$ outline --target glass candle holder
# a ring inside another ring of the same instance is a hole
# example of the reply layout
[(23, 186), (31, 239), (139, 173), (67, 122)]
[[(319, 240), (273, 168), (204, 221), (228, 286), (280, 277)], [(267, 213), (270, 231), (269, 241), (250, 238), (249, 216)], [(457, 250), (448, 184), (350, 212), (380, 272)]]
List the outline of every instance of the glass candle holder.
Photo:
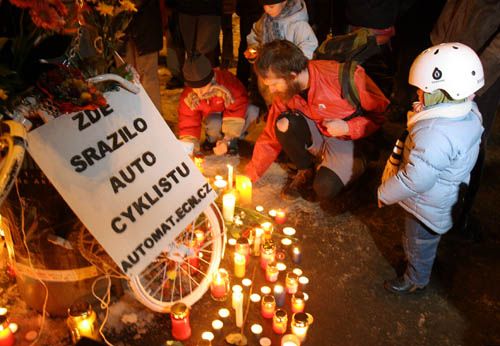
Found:
[(237, 239), (235, 247), (235, 252), (236, 252), (246, 257), (246, 263), (250, 262), (249, 261), (250, 255), (250, 246), (249, 239), (244, 237), (241, 237)]
[(309, 326), (309, 319), (307, 314), (303, 312), (299, 312), (301, 313), (295, 313), (292, 315), (291, 328), (292, 333), (298, 337), (298, 338), (301, 343), (305, 341), (307, 334), (307, 333)]
[(291, 272), (288, 272), (286, 275), (285, 284), (286, 288), (286, 292), (289, 294), (295, 294), (298, 290), (299, 283), (298, 281), (298, 277), (295, 273)]
[(262, 297), (261, 304), (261, 313), (264, 318), (273, 318), (276, 306), (275, 298), (271, 295), (266, 295)]
[(234, 256), (234, 273), (235, 277), (239, 278), (243, 278), (245, 276), (246, 268), (246, 260), (245, 256), (235, 251)]
[(277, 209), (279, 210), (276, 210), (275, 222), (278, 224), (284, 224), (286, 221), (286, 214), (285, 210), (281, 209)]
[(298, 246), (294, 246), (292, 249), (292, 260), (295, 264), (299, 264), (301, 262), (302, 258), (302, 253), (299, 247)]
[(236, 197), (233, 192), (229, 192), (225, 194), (224, 194), (222, 198), (223, 204), (223, 212), (222, 210), (224, 220), (229, 223), (233, 223), (234, 217), (235, 205), (236, 201)]
[(275, 261), (271, 261), (273, 262), (268, 263), (266, 269), (266, 280), (269, 282), (276, 282), (278, 279), (279, 274), (279, 270), (277, 266), (277, 262)]
[(12, 331), (9, 327), (8, 312), (6, 308), (0, 308), (0, 346), (11, 346), (15, 344), (15, 337)]
[(252, 228), (253, 246), (253, 255), (256, 256), (260, 256), (260, 250), (262, 242), (262, 237), (264, 232), (262, 228), (257, 227), (253, 229)]
[(211, 296), (213, 300), (220, 301), (225, 301), (229, 294), (230, 286), (229, 273), (224, 269), (219, 269), (213, 273), (212, 277), (212, 281), (210, 287)]
[(261, 249), (261, 256), (260, 260), (261, 268), (265, 271), (268, 263), (275, 261), (276, 251), (276, 247), (275, 243), (271, 240), (267, 240), (262, 244)]
[(273, 291), (277, 307), (281, 307), (285, 305), (286, 295), (285, 291), (282, 285), (278, 284), (277, 283), (274, 287), (274, 291)]
[(99, 328), (96, 314), (89, 302), (84, 301), (83, 301), (73, 303), (68, 310), (68, 317), (66, 322), (70, 332), (72, 341), (75, 345), (82, 337), (86, 337), (98, 341), (100, 340)]
[(294, 313), (303, 312), (305, 308), (305, 297), (303, 293), (302, 292), (298, 292), (294, 294), (293, 293), (291, 300), (292, 312)]
[(273, 235), (274, 228), (272, 223), (267, 221), (261, 224), (261, 226), (264, 232), (263, 237), (266, 240), (270, 240), (272, 237), (272, 233)]
[(176, 303), (172, 305), (170, 314), (172, 323), (172, 337), (177, 340), (183, 341), (189, 339), (191, 336), (191, 329), (189, 317), (189, 309), (186, 304), (182, 303)]
[(274, 314), (273, 319), (273, 331), (277, 334), (285, 334), (287, 329), (288, 320), (286, 311), (282, 309), (277, 309)]

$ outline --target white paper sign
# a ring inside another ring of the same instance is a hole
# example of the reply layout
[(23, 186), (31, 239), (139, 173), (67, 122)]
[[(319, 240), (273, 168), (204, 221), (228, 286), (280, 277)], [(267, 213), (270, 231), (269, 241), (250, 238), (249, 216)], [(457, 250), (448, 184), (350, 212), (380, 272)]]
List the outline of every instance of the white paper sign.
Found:
[(217, 197), (210, 186), (183, 149), (142, 88), (137, 96), (125, 90), (106, 93), (108, 106), (96, 111), (85, 111), (62, 116), (28, 133), (29, 152), (46, 175), (75, 213), (123, 271), (130, 276), (138, 274), (161, 253), (184, 228)]

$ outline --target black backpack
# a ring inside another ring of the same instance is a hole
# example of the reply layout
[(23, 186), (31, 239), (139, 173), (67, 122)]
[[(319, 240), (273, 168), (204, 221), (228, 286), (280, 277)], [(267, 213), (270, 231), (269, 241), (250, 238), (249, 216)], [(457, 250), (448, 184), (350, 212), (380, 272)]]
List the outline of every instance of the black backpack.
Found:
[(339, 83), (341, 87), (342, 98), (346, 99), (357, 109), (354, 113), (342, 120), (347, 121), (363, 113), (357, 89), (354, 83), (354, 73), (358, 64), (361, 64), (374, 55), (380, 54), (381, 50), (376, 41), (376, 38), (368, 28), (360, 28), (352, 32), (344, 35), (335, 35), (329, 34), (323, 43), (319, 46), (314, 55), (314, 59), (319, 60), (334, 60), (340, 62), (339, 75)]

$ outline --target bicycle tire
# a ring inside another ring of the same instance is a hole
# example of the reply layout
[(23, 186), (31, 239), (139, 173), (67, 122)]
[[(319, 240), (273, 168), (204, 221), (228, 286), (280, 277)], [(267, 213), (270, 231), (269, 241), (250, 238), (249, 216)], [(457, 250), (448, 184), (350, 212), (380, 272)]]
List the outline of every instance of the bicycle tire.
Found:
[[(198, 278), (199, 282), (191, 276), (190, 270), (194, 265), (191, 261), (196, 260), (195, 256), (186, 256), (182, 259), (174, 256), (179, 254), (163, 253), (140, 274), (129, 279), (129, 285), (137, 300), (147, 307), (154, 311), (165, 313), (170, 312), (170, 307), (177, 302), (183, 302), (190, 307), (199, 300), (209, 288), (213, 272), (217, 270), (224, 253), (226, 236), (224, 223), (221, 213), (215, 204), (212, 204), (202, 213), (177, 237), (176, 242), (178, 246), (185, 243), (186, 235), (192, 239), (192, 235), (201, 227), (207, 227), (208, 235), (205, 242), (200, 246), (199, 251), (193, 250), (193, 246), (189, 247), (199, 258), (200, 266), (197, 273), (191, 273)], [(168, 268), (175, 264), (176, 277), (172, 278), (168, 273), (173, 271)], [(165, 296), (170, 295), (170, 299), (164, 299)], [(188, 290), (187, 294), (183, 294), (183, 290)], [(186, 284), (186, 273), (189, 277)], [(208, 260), (202, 257), (205, 256), (209, 256)], [(206, 254), (200, 257), (199, 253)], [(157, 278), (161, 274), (163, 278)], [(194, 288), (193, 283), (197, 284)]]

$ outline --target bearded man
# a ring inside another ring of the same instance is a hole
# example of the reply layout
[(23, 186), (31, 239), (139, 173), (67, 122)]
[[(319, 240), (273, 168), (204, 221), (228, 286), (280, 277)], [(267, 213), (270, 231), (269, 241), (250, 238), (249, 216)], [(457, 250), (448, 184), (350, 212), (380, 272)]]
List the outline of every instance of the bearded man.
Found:
[(384, 120), (384, 112), (389, 104), (388, 100), (360, 66), (356, 67), (353, 82), (360, 100), (361, 111), (342, 96), (342, 89), (339, 81), (340, 63), (333, 61), (308, 60), (297, 46), (285, 40), (277, 40), (264, 45), (254, 65), (257, 74), (272, 96), (272, 104), (269, 111), (266, 127), (257, 140), (254, 149), (252, 159), (246, 167), (246, 174), (255, 182), (261, 177), (283, 149), (298, 170), (297, 174), (284, 188), (281, 194), (283, 199), (292, 199), (309, 196), (313, 189), (318, 198), (326, 200), (336, 196), (343, 188), (362, 174), (366, 165), (364, 157), (360, 150), (358, 140), (368, 136), (378, 130)]

